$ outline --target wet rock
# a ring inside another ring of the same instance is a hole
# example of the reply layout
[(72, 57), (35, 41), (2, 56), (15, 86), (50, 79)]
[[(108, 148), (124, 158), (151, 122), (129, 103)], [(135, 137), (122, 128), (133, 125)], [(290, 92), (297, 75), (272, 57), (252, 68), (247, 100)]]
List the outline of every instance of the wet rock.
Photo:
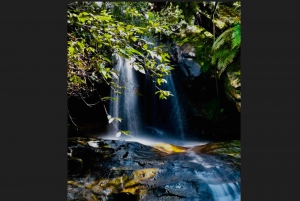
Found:
[(179, 60), (179, 64), (181, 68), (185, 73), (188, 76), (192, 77), (196, 77), (200, 75), (201, 71), (201, 67), (197, 62), (193, 61), (194, 60), (190, 58), (186, 58), (182, 56)]
[(100, 199), (90, 191), (86, 189), (82, 188), (76, 188), (69, 186), (68, 185), (68, 190), (67, 199), (71, 201), (97, 201), (102, 200)]
[(195, 48), (194, 49), (193, 45), (187, 43), (183, 45), (178, 49), (181, 51), (182, 56), (184, 56), (186, 58), (194, 58), (196, 57)]
[(169, 184), (164, 187), (165, 190), (170, 194), (172, 194), (181, 197), (198, 197), (197, 191), (194, 187), (192, 183), (187, 181), (180, 181), (178, 182)]
[(224, 154), (232, 156), (236, 158), (241, 158), (241, 145), (239, 140), (232, 140), (234, 141), (221, 142), (209, 143), (205, 145), (193, 147), (192, 150), (198, 153), (217, 154)]
[(238, 169), (240, 170), (241, 166), (241, 145), (239, 140), (233, 140), (233, 141), (211, 143), (209, 143), (205, 145), (193, 147), (192, 150), (198, 153), (213, 154), (218, 158), (228, 165), (233, 166)]
[[(179, 200), (204, 201), (216, 200), (215, 196), (212, 190), (211, 185), (215, 188), (223, 188), (222, 185), (229, 183), (233, 183), (239, 187), (240, 183), (240, 169), (234, 165), (234, 161), (224, 155), (209, 155), (209, 151), (204, 154), (196, 151), (200, 148), (195, 148), (194, 152), (191, 148), (180, 147), (173, 145), (161, 143), (157, 145), (149, 146), (135, 142), (117, 141), (98, 139), (70, 139), (69, 148), (77, 159), (74, 158), (69, 160), (74, 162), (74, 167), (80, 167), (81, 174), (77, 175), (73, 174), (68, 174), (68, 200), (147, 200), (151, 201), (156, 200)], [(232, 191), (229, 196), (239, 194), (239, 192)], [(78, 160), (83, 160), (82, 165)], [(167, 152), (164, 150), (174, 150)], [(108, 154), (107, 149), (111, 151)], [(202, 146), (202, 151), (205, 150)]]
[(196, 57), (195, 48), (190, 44), (185, 44), (181, 46), (180, 47), (175, 44), (173, 44), (172, 51), (172, 56), (173, 60), (177, 62), (183, 72), (184, 72), (185, 76), (190, 77), (188, 78), (193, 79), (201, 74), (201, 67), (197, 62), (191, 59)]
[(195, 201), (213, 201), (212, 195), (208, 192), (210, 191), (207, 184), (204, 183), (200, 181), (194, 180), (189, 180), (185, 181), (181, 181), (158, 187), (151, 191), (150, 192), (143, 200), (164, 200)]

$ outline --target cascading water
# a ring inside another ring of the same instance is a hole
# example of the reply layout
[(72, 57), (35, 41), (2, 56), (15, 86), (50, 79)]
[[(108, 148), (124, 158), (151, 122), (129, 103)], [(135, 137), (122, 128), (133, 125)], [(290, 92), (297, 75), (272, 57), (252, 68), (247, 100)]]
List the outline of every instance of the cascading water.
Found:
[(184, 132), (184, 125), (182, 119), (183, 112), (181, 109), (178, 98), (172, 75), (169, 75), (164, 78), (168, 81), (160, 86), (159, 86), (161, 90), (170, 91), (173, 96), (169, 96), (166, 100), (160, 100), (155, 93), (157, 90), (157, 86), (156, 79), (150, 78), (150, 76), (147, 76), (145, 84), (145, 95), (144, 104), (146, 108), (144, 112), (148, 118), (146, 118), (144, 126), (148, 129), (144, 129), (145, 134), (155, 138), (170, 142), (181, 143), (177, 140), (183, 141), (185, 139)]
[(241, 199), (240, 190), (241, 186), (240, 181), (240, 172), (229, 166), (217, 160), (212, 156), (202, 156), (195, 153), (191, 151), (187, 154), (194, 159), (190, 162), (200, 164), (206, 168), (206, 171), (197, 173), (197, 170), (195, 177), (205, 182), (208, 186), (215, 201), (240, 201)]
[(122, 122), (114, 121), (113, 124), (117, 127), (111, 126), (110, 129), (110, 133), (117, 133), (117, 129), (120, 130), (129, 131), (131, 136), (138, 136), (140, 129), (140, 122), (141, 118), (140, 117), (140, 113), (138, 109), (138, 103), (137, 90), (138, 84), (135, 75), (135, 71), (131, 65), (131, 61), (123, 58), (117, 55), (116, 56), (117, 63), (113, 68), (119, 72), (119, 77), (114, 79), (115, 83), (120, 86), (124, 86), (125, 88), (124, 90), (120, 90), (121, 94), (116, 93), (112, 88), (111, 93), (111, 97), (115, 99), (115, 101), (111, 101), (110, 104), (109, 114), (113, 117), (117, 117), (122, 118)]
[(175, 96), (169, 97), (170, 101), (169, 107), (171, 108), (170, 120), (168, 121), (172, 122), (172, 127), (173, 125), (176, 129), (176, 135), (179, 135), (181, 140), (184, 140), (184, 132), (183, 125), (181, 108), (180, 107), (176, 90), (172, 76), (173, 75), (169, 75), (166, 79), (167, 81), (167, 85), (164, 86), (165, 90), (169, 91)]
[[(145, 136), (168, 141), (175, 139), (183, 141), (185, 137), (184, 132), (184, 127), (182, 117), (183, 112), (180, 107), (176, 90), (172, 75), (165, 76), (167, 83), (159, 87), (164, 90), (169, 91), (175, 96), (169, 96), (167, 100), (158, 100), (158, 95), (155, 95), (157, 82), (155, 78), (150, 78), (150, 76), (146, 75), (145, 90), (143, 94), (144, 98), (139, 98), (136, 93), (140, 83), (138, 83), (136, 76), (138, 72), (131, 67), (130, 60), (115, 55), (117, 61), (114, 69), (118, 71), (118, 78), (113, 81), (120, 86), (125, 86), (126, 89), (119, 94), (112, 89), (110, 96), (115, 99), (115, 101), (111, 101), (110, 104), (109, 114), (113, 117), (118, 117), (122, 118), (122, 122), (115, 121), (113, 122), (115, 126), (110, 125), (110, 133), (113, 137), (117, 132), (117, 130), (121, 130), (130, 131), (130, 135), (134, 137), (141, 137)], [(158, 45), (158, 42), (154, 39), (144, 38), (145, 41), (149, 41), (153, 46)], [(144, 99), (144, 103), (142, 103), (140, 99)], [(142, 111), (139, 110), (142, 108), (147, 108)]]

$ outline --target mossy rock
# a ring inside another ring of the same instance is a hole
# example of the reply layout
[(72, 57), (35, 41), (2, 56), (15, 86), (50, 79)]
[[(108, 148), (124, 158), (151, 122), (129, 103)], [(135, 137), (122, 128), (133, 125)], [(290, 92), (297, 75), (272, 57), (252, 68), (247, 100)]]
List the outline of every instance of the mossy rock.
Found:
[(227, 97), (231, 102), (235, 103), (236, 107), (240, 113), (241, 109), (241, 77), (240, 66), (240, 62), (232, 64), (228, 67), (227, 72), (225, 76), (225, 82), (224, 87), (225, 93)]
[(192, 150), (198, 153), (217, 154), (223, 154), (235, 157), (236, 158), (241, 158), (241, 145), (239, 140), (232, 140), (234, 141), (223, 142), (219, 142), (209, 143), (205, 145), (194, 147)]

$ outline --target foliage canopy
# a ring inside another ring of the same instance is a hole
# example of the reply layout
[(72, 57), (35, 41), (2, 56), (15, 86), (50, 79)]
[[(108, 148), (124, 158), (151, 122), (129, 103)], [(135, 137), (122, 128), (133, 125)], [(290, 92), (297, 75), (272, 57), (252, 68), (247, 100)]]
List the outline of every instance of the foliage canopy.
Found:
[[(158, 34), (164, 34), (168, 35), (172, 34), (172, 30), (177, 25), (180, 18), (180, 11), (171, 4), (164, 10), (159, 13), (152, 11), (151, 3), (143, 2), (108, 2), (104, 3), (100, 6), (93, 2), (74, 2), (69, 5), (67, 13), (68, 21), (68, 75), (68, 95), (82, 97), (88, 94), (94, 90), (93, 86), (95, 82), (105, 82), (119, 94), (122, 87), (113, 82), (113, 78), (118, 78), (118, 71), (113, 69), (114, 62), (117, 55), (130, 60), (133, 67), (137, 70), (152, 77), (156, 76), (159, 80), (156, 84), (161, 85), (164, 76), (169, 75), (172, 68), (170, 64), (169, 55), (165, 50), (163, 46), (155, 44), (147, 39), (147, 37), (157, 37)], [(170, 93), (165, 92), (158, 87), (161, 99), (167, 97)]]
[[(204, 73), (214, 74), (216, 68), (219, 77), (226, 70), (227, 66), (239, 59), (241, 41), (240, 2), (212, 2), (208, 1), (198, 2), (161, 2), (159, 10), (156, 3), (143, 2), (73, 2), (68, 5), (67, 14), (68, 31), (67, 36), (67, 57), (68, 61), (67, 72), (67, 90), (68, 96), (76, 96), (84, 100), (88, 96), (95, 91), (95, 83), (106, 83), (116, 93), (120, 94), (125, 87), (113, 82), (119, 77), (119, 73), (114, 66), (119, 56), (130, 60), (134, 69), (156, 80), (156, 92), (161, 100), (173, 95), (168, 91), (164, 91), (159, 87), (166, 82), (165, 76), (168, 76), (173, 68), (170, 64), (169, 48), (156, 42), (163, 38), (181, 45), (189, 43), (195, 46), (196, 52), (196, 60), (201, 66)], [(113, 97), (102, 97), (101, 101), (113, 100)]]

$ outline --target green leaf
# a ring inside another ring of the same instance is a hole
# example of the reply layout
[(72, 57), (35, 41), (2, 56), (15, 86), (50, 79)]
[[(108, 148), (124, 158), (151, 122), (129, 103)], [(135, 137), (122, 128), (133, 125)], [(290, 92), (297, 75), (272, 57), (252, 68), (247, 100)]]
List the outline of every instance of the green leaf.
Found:
[(163, 93), (160, 93), (159, 98), (162, 99), (167, 99), (166, 96), (165, 97)]
[(148, 15), (150, 20), (152, 20), (154, 18), (154, 14), (152, 12), (148, 11)]
[(102, 101), (109, 100), (111, 98), (109, 97), (105, 97), (101, 98)]
[(131, 52), (138, 54), (142, 56), (144, 56), (142, 53), (133, 48), (129, 49), (131, 50)]
[(127, 55), (126, 51), (123, 49), (119, 49), (120, 52), (126, 55)]
[(70, 46), (68, 49), (69, 53), (72, 54), (74, 53), (74, 47)]
[(132, 55), (132, 51), (131, 50), (133, 49), (126, 49), (125, 52), (129, 55), (131, 56)]
[(124, 131), (120, 130), (120, 132), (126, 135), (129, 135), (131, 133), (128, 131)]
[(137, 39), (136, 37), (131, 37), (131, 38), (135, 43)]
[(170, 91), (158, 90), (160, 91), (155, 92), (155, 94), (158, 94), (159, 92), (159, 99), (167, 99), (168, 96), (173, 96)]
[(99, 67), (101, 68), (99, 69), (103, 69), (105, 66), (104, 62), (103, 64), (102, 62)]
[(105, 56), (103, 59), (109, 62), (110, 62), (112, 61), (107, 58)]
[(131, 29), (132, 25), (127, 25), (126, 28), (127, 32), (128, 31)]
[(116, 98), (112, 97), (104, 97), (100, 99), (103, 101), (105, 101), (110, 99), (111, 100), (116, 101)]
[(232, 49), (236, 47), (239, 47), (241, 42), (241, 31), (240, 26), (239, 24), (235, 26), (232, 34)]
[(162, 83), (167, 83), (167, 80), (160, 78), (158, 78), (157, 81), (157, 82), (160, 86)]
[(109, 115), (107, 116), (108, 120), (111, 119), (111, 115)]

